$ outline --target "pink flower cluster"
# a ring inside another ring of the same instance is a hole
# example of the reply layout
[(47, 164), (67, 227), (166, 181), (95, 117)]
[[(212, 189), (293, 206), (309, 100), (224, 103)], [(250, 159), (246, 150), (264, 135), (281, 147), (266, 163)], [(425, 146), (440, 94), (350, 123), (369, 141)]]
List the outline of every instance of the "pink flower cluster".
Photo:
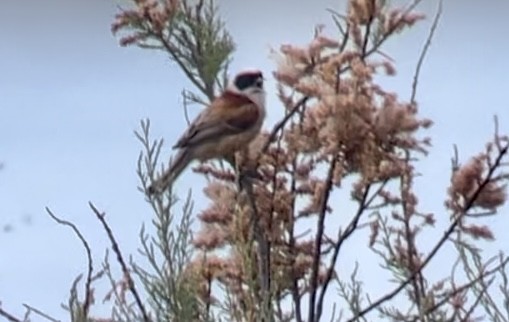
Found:
[(120, 39), (121, 46), (126, 46), (134, 44), (140, 44), (151, 36), (161, 34), (164, 29), (175, 16), (179, 9), (180, 0), (136, 0), (134, 9), (128, 10), (124, 10), (115, 16), (115, 20), (110, 28), (114, 34), (120, 31), (126, 31), (126, 35)]

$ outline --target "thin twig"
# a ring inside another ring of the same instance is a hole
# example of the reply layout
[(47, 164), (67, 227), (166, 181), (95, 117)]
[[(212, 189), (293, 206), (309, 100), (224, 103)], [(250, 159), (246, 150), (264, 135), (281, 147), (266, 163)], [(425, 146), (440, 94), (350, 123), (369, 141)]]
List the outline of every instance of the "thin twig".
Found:
[(158, 39), (174, 61), (176, 62), (179, 67), (184, 73), (186, 76), (192, 83), (195, 86), (211, 100), (213, 97), (208, 93), (205, 87), (186, 66), (185, 64), (175, 52), (175, 49), (165, 37), (161, 34), (152, 33), (152, 35), (158, 38)]
[[(437, 302), (432, 306), (425, 310), (424, 315), (428, 315), (432, 313), (447, 303), (451, 298), (460, 293), (470, 288), (481, 281), (490, 276), (496, 273), (509, 262), (509, 258), (505, 258), (502, 262), (492, 269), (482, 273), (476, 278), (456, 289), (448, 294), (444, 296), (444, 298)], [(416, 322), (421, 318), (416, 316), (411, 322)]]
[[(408, 207), (407, 201), (408, 197), (407, 196), (411, 193), (412, 173), (405, 172), (400, 178), (400, 188), (399, 188), (401, 200), (402, 200), (401, 204), (403, 215), (403, 223), (404, 227), (403, 231), (405, 240), (407, 244), (407, 268), (412, 274), (417, 268), (414, 258), (419, 256), (415, 242), (415, 234), (412, 229), (411, 224), (411, 220), (414, 213), (410, 212), (411, 207)], [(418, 312), (422, 313), (422, 300), (425, 296), (425, 290), (423, 278), (420, 272), (412, 281), (412, 285), (414, 293), (414, 297)], [(405, 150), (406, 158), (406, 162), (410, 164), (410, 153)], [(421, 316), (422, 322), (426, 321), (424, 316)]]
[(290, 111), (285, 115), (283, 119), (276, 124), (273, 128), (266, 142), (262, 148), (261, 151), (260, 156), (267, 151), (267, 150), (271, 143), (275, 140), (276, 136), (280, 130), (282, 130), (286, 124), (297, 111), (298, 111), (300, 107), (304, 105), (310, 98), (309, 96), (305, 96), (300, 99)]
[(481, 291), (478, 295), (476, 299), (469, 309), (466, 313), (464, 317), (459, 321), (463, 322), (468, 322), (473, 320), (469, 317), (474, 313), (475, 308), (479, 305), (482, 299), (487, 292), (490, 285), (492, 284), (493, 280), (492, 280), (488, 282), (488, 285), (483, 286), (482, 290)]
[(87, 318), (90, 307), (92, 299), (92, 291), (91, 287), (93, 270), (93, 263), (90, 246), (75, 224), (68, 221), (60, 218), (55, 215), (47, 206), (46, 211), (53, 220), (59, 224), (70, 227), (78, 238), (79, 238), (86, 251), (88, 266), (86, 279), (85, 284), (85, 299), (82, 308), (84, 316)]
[(424, 62), (427, 53), (430, 46), (439, 22), (442, 12), (442, 4), (443, 0), (439, 0), (438, 8), (436, 13), (429, 33), (427, 39), (421, 52), (418, 61), (414, 75), (413, 80), (412, 87), (412, 91), (410, 101), (413, 105), (415, 102), (416, 97), (418, 80), (420, 75), (420, 71)]
[[(458, 233), (458, 238), (455, 242), (458, 244), (456, 246), (460, 254), (459, 258), (463, 264), (466, 275), (470, 280), (475, 280), (492, 262), (496, 261), (499, 256), (495, 256), (489, 259), (484, 263), (481, 262), (480, 255), (477, 250), (473, 248), (465, 242), (461, 241)], [(483, 305), (491, 319), (495, 321), (508, 321), (497, 305), (498, 298), (496, 302), (489, 293), (484, 293), (483, 301)], [(471, 291), (477, 296), (482, 293), (486, 285), (482, 279), (481, 279), (478, 284), (473, 284)], [(474, 267), (471, 267), (466, 257), (468, 256), (466, 250), (471, 254), (474, 262)], [(500, 261), (499, 267), (504, 268), (506, 259)], [(491, 311), (487, 306), (491, 306), (494, 311)], [(492, 279), (487, 283), (491, 283)], [(501, 272), (505, 271), (502, 268)]]
[[(368, 44), (369, 44), (369, 40), (372, 24), (375, 17), (374, 13), (375, 13), (376, 4), (376, 0), (369, 0), (371, 3), (372, 10), (371, 10), (366, 27), (361, 52), (364, 53), (366, 52)], [(365, 56), (361, 58), (364, 60)]]
[(42, 317), (52, 322), (61, 322), (61, 320), (56, 319), (52, 317), (38, 309), (29, 305), (25, 304), (22, 305), (27, 309), (28, 312), (33, 312)]
[(298, 282), (299, 282), (294, 270), (296, 258), (296, 252), (295, 245), (296, 241), (295, 234), (295, 219), (293, 215), (295, 212), (295, 205), (297, 197), (296, 189), (297, 179), (296, 181), (297, 160), (297, 155), (294, 155), (292, 159), (292, 171), (291, 175), (290, 196), (292, 196), (291, 207), (291, 214), (289, 217), (289, 225), (288, 229), (289, 239), (289, 252), (290, 250), (292, 264), (291, 269), (292, 275), (291, 277), (292, 281), (292, 285), (291, 289), (292, 297), (295, 307), (295, 314), (296, 322), (303, 322), (302, 315), (301, 302)]
[(325, 183), (324, 194), (321, 198), (321, 203), (317, 226), (317, 231), (315, 241), (310, 281), (311, 285), (309, 303), (309, 308), (308, 321), (318, 321), (319, 315), (315, 313), (315, 309), (316, 296), (318, 288), (318, 276), (320, 263), (322, 242), (325, 225), (325, 218), (329, 197), (332, 189), (334, 172), (338, 161), (333, 157), (328, 171)]
[[(371, 185), (367, 185), (364, 191), (363, 196), (360, 203), (356, 213), (347, 227), (344, 233), (338, 232), (338, 240), (334, 247), (333, 253), (327, 272), (323, 285), (322, 289), (320, 293), (317, 305), (317, 316), (318, 318), (322, 315), (323, 305), (327, 289), (333, 276), (334, 270), (340, 250), (343, 244), (356, 229), (361, 216), (369, 205), (374, 199), (374, 196), (367, 201)], [(384, 185), (381, 185), (379, 190), (381, 190)], [(373, 195), (376, 196), (377, 192)]]
[(4, 317), (10, 322), (23, 322), (22, 320), (17, 318), (11, 314), (7, 312), (0, 307), (0, 316)]
[[(270, 247), (266, 236), (261, 227), (253, 189), (253, 183), (250, 177), (242, 177), (242, 174), (239, 174), (240, 178), (239, 182), (240, 186), (240, 189), (245, 191), (252, 211), (250, 220), (253, 230), (254, 239), (257, 243), (258, 257), (259, 255), (258, 266), (259, 271), (262, 305), (262, 317), (269, 318), (271, 311), (271, 289), (270, 252)], [(270, 322), (270, 320), (261, 320), (266, 322)]]
[(372, 303), (364, 309), (358, 310), (360, 311), (347, 321), (352, 322), (365, 315), (381, 305), (382, 304), (390, 300), (400, 293), (431, 261), (457, 227), (462, 218), (462, 214), (466, 213), (473, 207), (475, 202), (484, 189), (491, 181), (491, 179), (495, 171), (499, 166), (503, 158), (507, 153), (509, 149), (509, 144), (500, 150), (494, 164), (490, 168), (485, 178), (478, 187), (470, 199), (466, 203), (461, 213), (456, 216), (443, 235), (424, 260), (418, 269), (414, 272), (396, 288)]
[(138, 307), (142, 314), (144, 322), (149, 322), (151, 321), (142, 302), (141, 298), (135, 287), (134, 282), (119, 247), (117, 242), (111, 229), (107, 222), (106, 222), (104, 213), (102, 213), (89, 201), (89, 205), (99, 221), (100, 221), (110, 240), (113, 250), (117, 256), (117, 260), (121, 267), (123, 273), (128, 282), (128, 287), (134, 298)]

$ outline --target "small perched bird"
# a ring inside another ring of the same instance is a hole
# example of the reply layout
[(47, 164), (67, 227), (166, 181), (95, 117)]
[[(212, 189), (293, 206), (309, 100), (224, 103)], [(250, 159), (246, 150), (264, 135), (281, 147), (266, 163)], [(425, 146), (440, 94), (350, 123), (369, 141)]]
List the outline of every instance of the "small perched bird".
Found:
[(173, 147), (179, 150), (172, 163), (166, 171), (148, 187), (148, 194), (160, 193), (173, 183), (190, 162), (194, 160), (204, 161), (215, 158), (225, 159), (232, 164), (234, 163), (234, 153), (246, 147), (257, 135), (260, 131), (266, 114), (265, 109), (265, 92), (263, 86), (264, 77), (260, 70), (245, 70), (236, 75), (234, 79), (222, 94), (214, 99), (197, 117), (190, 125)]

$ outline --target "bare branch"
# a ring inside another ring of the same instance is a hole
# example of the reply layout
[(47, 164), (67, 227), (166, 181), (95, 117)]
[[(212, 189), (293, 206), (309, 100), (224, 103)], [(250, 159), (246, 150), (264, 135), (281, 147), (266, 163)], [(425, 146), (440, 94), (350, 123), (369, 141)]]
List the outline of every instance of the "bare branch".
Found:
[(86, 251), (88, 266), (85, 284), (85, 299), (82, 308), (84, 316), (88, 318), (88, 314), (90, 307), (92, 299), (92, 291), (91, 287), (93, 270), (93, 263), (90, 246), (82, 234), (76, 226), (76, 225), (66, 220), (64, 220), (58, 217), (46, 206), (46, 211), (53, 220), (59, 224), (70, 227), (82, 243)]
[[(450, 292), (432, 306), (425, 310), (424, 315), (428, 315), (432, 313), (437, 310), (444, 305), (453, 297), (469, 289), (476, 284), (500, 271), (500, 269), (504, 268), (509, 262), (509, 258), (506, 257), (502, 262), (492, 269), (481, 273), (478, 277), (459, 287)], [(419, 317), (415, 317), (411, 322), (417, 322), (419, 319)]]
[(470, 317), (473, 313), (475, 309), (480, 303), (484, 296), (487, 292), (489, 287), (493, 281), (494, 280), (488, 281), (488, 285), (483, 285), (481, 291), (477, 296), (474, 302), (470, 307), (463, 318), (459, 321), (464, 322), (468, 322), (472, 320)]
[(32, 312), (33, 312), (49, 321), (54, 322), (61, 322), (61, 321), (52, 317), (38, 309), (26, 304), (23, 304), (23, 306), (27, 309), (27, 313)]
[(4, 317), (5, 318), (10, 322), (22, 322), (24, 321), (20, 319), (15, 317), (15, 316), (7, 312), (0, 307), (0, 316)]
[(410, 101), (413, 104), (415, 104), (416, 95), (417, 91), (417, 86), (421, 68), (424, 62), (427, 53), (430, 46), (439, 22), (442, 12), (443, 0), (439, 0), (438, 8), (436, 13), (429, 33), (427, 39), (421, 52), (418, 61), (414, 75), (413, 80), (412, 87), (412, 91)]
[(317, 230), (315, 241), (313, 257), (312, 268), (310, 282), (311, 280), (311, 291), (309, 303), (309, 310), (308, 321), (319, 321), (321, 313), (319, 310), (315, 315), (316, 303), (316, 294), (318, 290), (318, 276), (321, 257), (321, 249), (325, 223), (325, 217), (330, 193), (332, 189), (333, 177), (337, 162), (334, 158), (330, 163), (330, 164), (325, 183), (324, 195), (322, 196), (319, 215), (318, 217)]
[[(343, 244), (357, 228), (359, 221), (361, 216), (374, 198), (376, 194), (369, 200), (367, 200), (371, 186), (369, 185), (365, 188), (363, 196), (356, 213), (347, 227), (343, 233), (340, 229), (338, 232), (338, 240), (334, 246), (334, 248), (332, 256), (327, 272), (319, 298), (317, 306), (317, 315), (321, 316), (322, 311), (326, 293), (327, 290), (335, 270), (334, 270), (340, 250)], [(385, 185), (380, 185), (380, 191), (382, 188)]]
[(509, 147), (509, 143), (499, 151), (499, 153), (494, 164), (490, 167), (486, 176), (479, 186), (475, 191), (470, 199), (466, 203), (463, 209), (462, 214), (458, 214), (428, 255), (423, 261), (420, 267), (398, 286), (392, 291), (373, 302), (368, 306), (360, 311), (354, 316), (347, 321), (352, 322), (370, 312), (377, 307), (393, 298), (406, 288), (407, 285), (427, 266), (449, 238), (460, 222), (463, 214), (467, 213), (474, 205), (476, 200), (491, 180), (494, 173), (498, 168), (503, 158), (507, 154)]
[(370, 36), (372, 24), (375, 17), (375, 12), (374, 8), (376, 8), (376, 0), (367, 0), (371, 2), (370, 6), (374, 9), (370, 11), (369, 15), (364, 36), (363, 44), (361, 50), (363, 54), (362, 60), (363, 59), (365, 59), (364, 52), (365, 54), (368, 46)]
[[(272, 311), (271, 292), (271, 280), (270, 247), (269, 242), (260, 225), (258, 210), (257, 210), (255, 198), (253, 190), (253, 183), (251, 179), (252, 178), (244, 177), (240, 173), (239, 184), (239, 188), (245, 191), (251, 208), (252, 209), (250, 221), (253, 232), (254, 239), (257, 243), (259, 260), (258, 261), (261, 292), (262, 308), (261, 317), (268, 319), (271, 315)], [(269, 322), (270, 320), (265, 321)]]
[(111, 229), (105, 219), (105, 214), (100, 212), (90, 201), (89, 205), (99, 221), (100, 221), (110, 240), (112, 248), (117, 257), (117, 260), (121, 267), (124, 276), (127, 280), (129, 289), (135, 300), (138, 308), (142, 314), (144, 322), (151, 322), (151, 321), (143, 304), (140, 296), (137, 290), (136, 290), (134, 282), (116, 240)]
[(307, 96), (305, 96), (300, 99), (290, 111), (285, 115), (283, 119), (276, 124), (273, 128), (266, 142), (261, 150), (260, 155), (260, 156), (264, 153), (266, 152), (269, 147), (274, 141), (279, 131), (283, 129), (286, 124), (292, 117), (300, 108), (300, 107), (304, 106), (306, 102), (311, 98)]

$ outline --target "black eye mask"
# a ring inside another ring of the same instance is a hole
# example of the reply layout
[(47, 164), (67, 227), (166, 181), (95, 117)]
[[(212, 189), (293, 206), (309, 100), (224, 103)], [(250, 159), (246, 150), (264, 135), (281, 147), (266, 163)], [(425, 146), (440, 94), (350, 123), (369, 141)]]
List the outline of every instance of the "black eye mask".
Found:
[(235, 85), (239, 90), (243, 90), (249, 87), (253, 87), (254, 86), (259, 87), (264, 83), (261, 81), (262, 77), (261, 74), (257, 73), (255, 74), (245, 74), (237, 76), (235, 80)]

